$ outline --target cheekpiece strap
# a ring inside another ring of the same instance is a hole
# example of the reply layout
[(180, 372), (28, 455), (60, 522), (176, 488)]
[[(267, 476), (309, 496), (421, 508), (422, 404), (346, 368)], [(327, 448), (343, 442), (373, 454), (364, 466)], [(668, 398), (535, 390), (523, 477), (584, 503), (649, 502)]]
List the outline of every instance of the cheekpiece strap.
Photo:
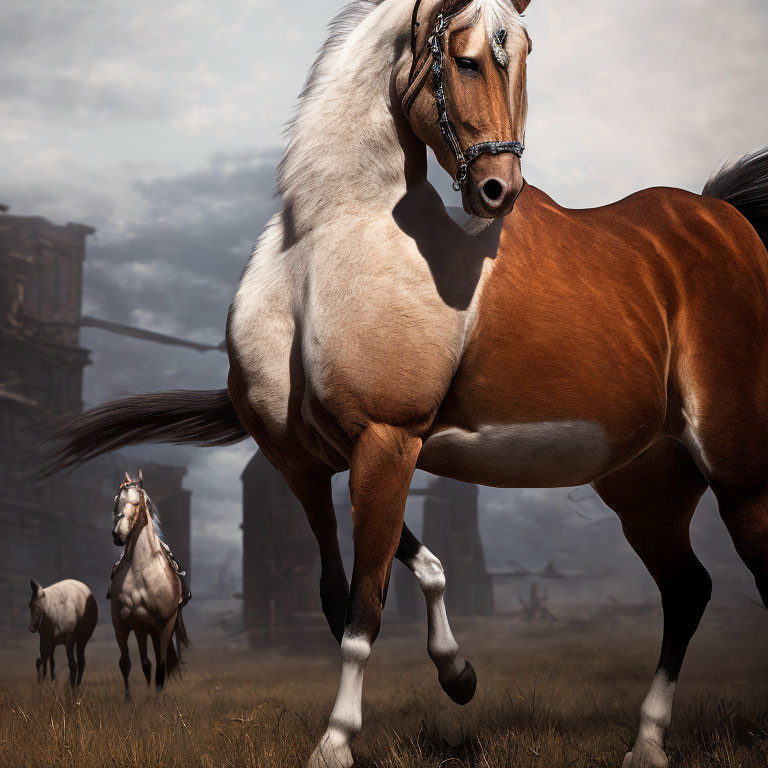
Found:
[[(454, 190), (460, 191), (468, 179), (470, 166), (483, 154), (499, 155), (505, 153), (511, 153), (521, 158), (525, 148), (521, 142), (483, 142), (470, 146), (466, 151), (462, 150), (461, 144), (454, 126), (449, 117), (443, 79), (444, 65), (444, 53), (442, 40), (452, 20), (467, 7), (469, 3), (465, 3), (449, 15), (442, 12), (438, 15), (436, 25), (432, 34), (428, 39), (424, 50), (414, 57), (408, 88), (403, 98), (403, 109), (407, 116), (411, 107), (426, 81), (426, 66), (430, 57), (434, 92), (437, 111), (437, 121), (444, 140), (457, 161), (457, 169), (452, 186)], [(412, 43), (415, 39), (416, 18), (418, 3), (414, 13), (414, 29)], [(443, 10), (448, 5), (444, 1)]]

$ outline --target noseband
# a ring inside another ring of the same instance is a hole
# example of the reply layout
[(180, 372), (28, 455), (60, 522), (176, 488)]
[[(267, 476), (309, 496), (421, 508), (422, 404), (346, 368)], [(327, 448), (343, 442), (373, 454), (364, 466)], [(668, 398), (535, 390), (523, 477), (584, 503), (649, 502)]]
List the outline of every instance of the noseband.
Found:
[[(438, 123), (444, 140), (457, 161), (457, 169), (452, 187), (456, 191), (460, 191), (468, 179), (470, 166), (483, 154), (497, 155), (507, 153), (515, 154), (520, 159), (525, 149), (523, 144), (517, 141), (503, 142), (492, 141), (475, 144), (463, 150), (455, 128), (449, 117), (443, 82), (444, 62), (443, 38), (453, 19), (462, 12), (464, 8), (446, 17), (442, 12), (438, 17), (436, 26), (427, 43), (431, 56), (434, 93), (438, 117)], [(410, 108), (425, 80), (420, 77), (425, 65), (417, 68), (415, 58), (403, 103), (407, 115)], [(414, 13), (414, 21), (419, 5), (418, 1)], [(415, 85), (417, 80), (421, 80), (420, 84)]]

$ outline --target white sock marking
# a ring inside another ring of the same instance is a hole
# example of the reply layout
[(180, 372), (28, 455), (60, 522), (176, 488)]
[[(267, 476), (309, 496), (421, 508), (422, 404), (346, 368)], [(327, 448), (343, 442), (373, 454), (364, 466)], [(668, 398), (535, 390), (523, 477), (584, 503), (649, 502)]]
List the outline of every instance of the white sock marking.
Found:
[(415, 557), (405, 563), (416, 576), (426, 600), (428, 620), (428, 652), (438, 671), (438, 675), (441, 682), (454, 679), (463, 671), (463, 665), (457, 659), (459, 648), (450, 628), (444, 602), (444, 594), (446, 583), (444, 570), (440, 560), (422, 544)]
[(667, 674), (663, 669), (659, 669), (655, 677), (641, 708), (641, 720), (637, 738), (637, 741), (651, 741), (663, 749), (667, 733), (671, 724), (672, 708), (676, 686), (676, 682), (670, 680)]

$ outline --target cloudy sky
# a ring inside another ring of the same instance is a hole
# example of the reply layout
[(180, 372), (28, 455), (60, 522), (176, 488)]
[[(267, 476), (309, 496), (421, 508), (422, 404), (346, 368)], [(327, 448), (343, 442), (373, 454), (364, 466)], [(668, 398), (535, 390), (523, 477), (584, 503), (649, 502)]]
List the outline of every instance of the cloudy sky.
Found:
[[(223, 338), (226, 310), (250, 248), (276, 204), (273, 195), (275, 167), (283, 145), (283, 127), (331, 16), (344, 4), (339, 0), (234, 0), (167, 2), (100, 0), (4, 0), (0, 40), (0, 199), (19, 214), (41, 214), (59, 223), (78, 221), (97, 227), (87, 249), (84, 312), (214, 344)], [(723, 161), (768, 144), (768, 100), (764, 97), (768, 64), (768, 4), (763, 0), (689, 0), (618, 3), (613, 0), (533, 0), (526, 17), (535, 46), (529, 69), (530, 113), (524, 169), (528, 180), (567, 205), (579, 207), (609, 202), (648, 185), (667, 184), (699, 191), (712, 169)], [(88, 405), (127, 392), (174, 387), (217, 388), (225, 385), (225, 356), (159, 347), (86, 329), (82, 342), (94, 352), (85, 380)], [(194, 490), (194, 535), (235, 543), (239, 537), (239, 474), (252, 449), (244, 444), (229, 450), (201, 451), (161, 448), (136, 453), (191, 464), (188, 486)], [(434, 174), (449, 201), (448, 177)], [(512, 506), (513, 496), (492, 499), (498, 507)]]

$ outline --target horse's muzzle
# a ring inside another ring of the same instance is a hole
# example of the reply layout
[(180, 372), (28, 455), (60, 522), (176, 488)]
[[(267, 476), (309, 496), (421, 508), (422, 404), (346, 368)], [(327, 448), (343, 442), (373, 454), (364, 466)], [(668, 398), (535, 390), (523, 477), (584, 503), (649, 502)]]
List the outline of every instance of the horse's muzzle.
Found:
[(113, 533), (113, 542), (115, 546), (122, 547), (123, 543), (118, 533), (114, 532), (116, 533)]
[(519, 158), (511, 153), (500, 155), (483, 155), (471, 166), (468, 180), (462, 191), (462, 201), (466, 212), (482, 218), (498, 218), (508, 215), (512, 210), (525, 182), (522, 176)]

